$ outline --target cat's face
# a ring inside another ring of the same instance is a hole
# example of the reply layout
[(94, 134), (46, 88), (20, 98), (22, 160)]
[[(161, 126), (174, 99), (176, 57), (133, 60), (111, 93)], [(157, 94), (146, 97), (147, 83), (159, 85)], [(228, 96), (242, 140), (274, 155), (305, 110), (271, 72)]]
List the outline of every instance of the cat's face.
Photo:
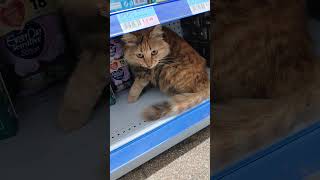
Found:
[(170, 47), (168, 43), (164, 41), (163, 36), (163, 32), (161, 26), (156, 26), (156, 27), (137, 32), (128, 34), (125, 34), (122, 38), (125, 44), (125, 48), (124, 55), (127, 60), (129, 64), (146, 68), (151, 69), (155, 67), (164, 60), (164, 59), (170, 52)]

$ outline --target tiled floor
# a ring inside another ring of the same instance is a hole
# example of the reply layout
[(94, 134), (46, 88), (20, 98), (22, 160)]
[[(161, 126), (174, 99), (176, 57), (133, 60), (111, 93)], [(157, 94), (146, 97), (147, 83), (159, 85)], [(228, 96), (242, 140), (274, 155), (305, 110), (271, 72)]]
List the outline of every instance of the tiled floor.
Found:
[(195, 180), (202, 180), (209, 179), (210, 175), (210, 131), (209, 126), (189, 138), (166, 151), (155, 158), (146, 163), (119, 179), (122, 180), (172, 180), (170, 179), (179, 180), (186, 180), (190, 179)]

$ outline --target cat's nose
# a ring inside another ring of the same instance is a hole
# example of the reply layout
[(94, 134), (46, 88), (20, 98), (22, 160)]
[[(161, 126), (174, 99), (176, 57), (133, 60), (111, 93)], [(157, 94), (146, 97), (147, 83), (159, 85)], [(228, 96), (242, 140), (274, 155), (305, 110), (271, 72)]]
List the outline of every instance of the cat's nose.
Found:
[(151, 63), (146, 63), (146, 65), (149, 69), (150, 68), (154, 65)]

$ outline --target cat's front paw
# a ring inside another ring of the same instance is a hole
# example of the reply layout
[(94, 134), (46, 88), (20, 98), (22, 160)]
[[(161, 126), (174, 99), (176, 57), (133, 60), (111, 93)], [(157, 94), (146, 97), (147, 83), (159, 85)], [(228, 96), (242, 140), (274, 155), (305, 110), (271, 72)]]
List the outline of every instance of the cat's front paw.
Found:
[(133, 96), (129, 95), (128, 98), (128, 103), (133, 103), (137, 101), (138, 100), (138, 96)]

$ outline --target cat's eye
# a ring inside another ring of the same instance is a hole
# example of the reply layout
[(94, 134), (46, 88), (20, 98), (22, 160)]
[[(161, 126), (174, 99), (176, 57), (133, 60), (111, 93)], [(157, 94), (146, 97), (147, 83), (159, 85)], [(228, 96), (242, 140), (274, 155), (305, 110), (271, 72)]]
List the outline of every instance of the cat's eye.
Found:
[(141, 53), (139, 53), (135, 55), (139, 58), (143, 58), (145, 56)]
[(151, 55), (155, 55), (159, 52), (157, 50), (153, 50), (151, 53)]

